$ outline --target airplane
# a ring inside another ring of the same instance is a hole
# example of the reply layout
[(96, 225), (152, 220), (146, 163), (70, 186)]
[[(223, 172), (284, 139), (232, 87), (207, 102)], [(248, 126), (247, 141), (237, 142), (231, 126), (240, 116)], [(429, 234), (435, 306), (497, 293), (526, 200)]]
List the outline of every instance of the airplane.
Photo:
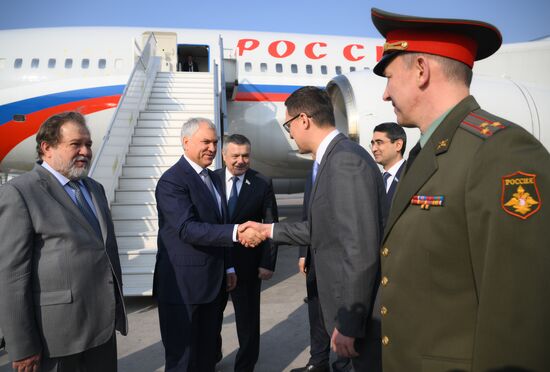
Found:
[[(374, 126), (382, 122), (396, 120), (391, 103), (381, 101), (386, 79), (375, 76), (371, 70), (381, 56), (383, 40), (374, 38), (241, 31), (118, 27), (71, 27), (4, 30), (0, 32), (0, 169), (5, 172), (30, 169), (36, 161), (34, 135), (44, 119), (58, 112), (77, 110), (86, 116), (92, 134), (94, 158), (91, 175), (104, 184), (112, 208), (125, 276), (132, 276), (133, 281), (125, 280), (127, 295), (149, 294), (155, 251), (156, 209), (154, 203), (154, 187), (159, 175), (182, 155), (178, 129), (185, 119), (192, 116), (205, 116), (216, 122), (220, 137), (227, 133), (242, 133), (252, 142), (252, 167), (273, 178), (276, 193), (302, 192), (306, 172), (311, 166), (310, 154), (299, 154), (295, 144), (281, 126), (285, 116), (284, 100), (295, 90), (306, 85), (326, 87), (333, 101), (338, 129), (368, 149)], [(547, 67), (550, 57), (550, 38), (530, 42), (503, 45), (497, 54), (475, 64), (472, 92), (483, 108), (522, 125), (550, 149), (550, 129), (542, 124), (549, 119), (550, 75)], [(199, 72), (184, 72), (188, 55), (197, 63)], [(420, 136), (417, 130), (407, 129), (408, 143), (413, 145)], [(222, 166), (219, 154), (214, 166)]]

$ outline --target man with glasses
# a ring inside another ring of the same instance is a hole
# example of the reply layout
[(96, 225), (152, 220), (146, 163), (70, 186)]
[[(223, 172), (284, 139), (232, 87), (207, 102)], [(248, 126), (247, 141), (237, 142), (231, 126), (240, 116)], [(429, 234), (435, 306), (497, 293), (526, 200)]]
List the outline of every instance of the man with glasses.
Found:
[(388, 122), (377, 125), (374, 129), (373, 136), (370, 145), (375, 161), (383, 167), (384, 171), (382, 174), (386, 192), (387, 202), (387, 207), (391, 207), (391, 202), (398, 183), (406, 163), (403, 157), (406, 146), (406, 134), (403, 128), (397, 124), (392, 122)]
[[(316, 158), (313, 169), (313, 180), (307, 221), (266, 225), (251, 222), (242, 225), (241, 229), (248, 226), (261, 230), (265, 235), (280, 243), (298, 245), (311, 245), (311, 259), (315, 265), (318, 292), (324, 326), (331, 339), (333, 350), (341, 356), (351, 358), (354, 371), (381, 371), (380, 319), (373, 311), (379, 280), (379, 246), (383, 228), (385, 193), (380, 172), (375, 162), (365, 149), (336, 130), (332, 103), (326, 91), (313, 87), (303, 87), (292, 93), (285, 102), (287, 122), (282, 125), (295, 141), (301, 153), (313, 153)], [(318, 368), (307, 365), (305, 371), (327, 371), (326, 365)]]

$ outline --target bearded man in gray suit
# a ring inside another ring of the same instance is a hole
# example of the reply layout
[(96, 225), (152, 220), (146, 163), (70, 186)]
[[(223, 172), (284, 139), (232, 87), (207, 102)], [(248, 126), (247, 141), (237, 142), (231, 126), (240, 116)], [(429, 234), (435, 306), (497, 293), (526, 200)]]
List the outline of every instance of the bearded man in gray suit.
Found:
[(311, 259), (315, 262), (317, 287), (326, 331), (331, 337), (332, 348), (338, 355), (351, 358), (354, 371), (381, 371), (380, 318), (373, 311), (380, 275), (379, 247), (382, 235), (385, 210), (385, 191), (378, 167), (365, 149), (345, 136), (336, 129), (332, 104), (326, 91), (313, 87), (303, 87), (296, 91), (285, 101), (287, 121), (282, 125), (295, 141), (301, 153), (313, 153), (317, 162), (313, 169), (313, 184), (309, 201), (308, 220), (303, 222), (262, 225), (250, 222), (240, 226), (240, 230), (249, 227), (257, 229), (275, 241), (284, 244), (311, 245)]
[(127, 321), (123, 301), (120, 265), (112, 220), (103, 187), (87, 176), (91, 160), (91, 138), (83, 116), (73, 111), (53, 116), (42, 124), (36, 136), (37, 148), (39, 160), (32, 170), (14, 179), (0, 188), (0, 327), (3, 331), (13, 368), (20, 371), (117, 371), (117, 358), (115, 329), (126, 335)]

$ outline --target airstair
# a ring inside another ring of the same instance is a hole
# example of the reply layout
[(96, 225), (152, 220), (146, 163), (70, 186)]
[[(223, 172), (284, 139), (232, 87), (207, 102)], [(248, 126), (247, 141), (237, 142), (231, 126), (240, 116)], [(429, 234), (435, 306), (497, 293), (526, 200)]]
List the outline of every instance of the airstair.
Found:
[[(157, 208), (155, 198), (155, 188), (161, 175), (181, 158), (183, 152), (180, 133), (182, 124), (191, 117), (204, 117), (213, 121), (217, 126), (220, 136), (220, 86), (218, 76), (218, 65), (214, 60), (212, 72), (162, 72), (162, 61), (144, 63), (144, 72), (130, 78), (114, 118), (110, 134), (104, 143), (91, 175), (105, 186), (107, 196), (111, 203), (111, 209), (119, 251), (123, 277), (124, 292), (125, 296), (136, 296), (151, 295), (157, 247), (158, 223)], [(219, 153), (211, 168), (219, 167), (220, 158)], [(131, 96), (133, 91), (145, 96), (141, 99)], [(135, 107), (138, 101), (142, 101), (141, 107), (136, 111)], [(126, 110), (125, 105), (133, 106), (135, 108)]]

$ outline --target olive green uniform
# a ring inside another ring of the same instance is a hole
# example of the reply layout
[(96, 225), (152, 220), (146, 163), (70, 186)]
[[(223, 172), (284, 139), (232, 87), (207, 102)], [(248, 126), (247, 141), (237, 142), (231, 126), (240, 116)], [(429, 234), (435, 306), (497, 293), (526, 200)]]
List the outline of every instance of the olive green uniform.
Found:
[(550, 154), (531, 134), (520, 127), (481, 110), (473, 97), (468, 97), (453, 108), (432, 135), (402, 179), (396, 193), (390, 214), (381, 251), (382, 273), (381, 298), (383, 357), (384, 372), (448, 371), (550, 371), (550, 208), (545, 204), (550, 195)]

